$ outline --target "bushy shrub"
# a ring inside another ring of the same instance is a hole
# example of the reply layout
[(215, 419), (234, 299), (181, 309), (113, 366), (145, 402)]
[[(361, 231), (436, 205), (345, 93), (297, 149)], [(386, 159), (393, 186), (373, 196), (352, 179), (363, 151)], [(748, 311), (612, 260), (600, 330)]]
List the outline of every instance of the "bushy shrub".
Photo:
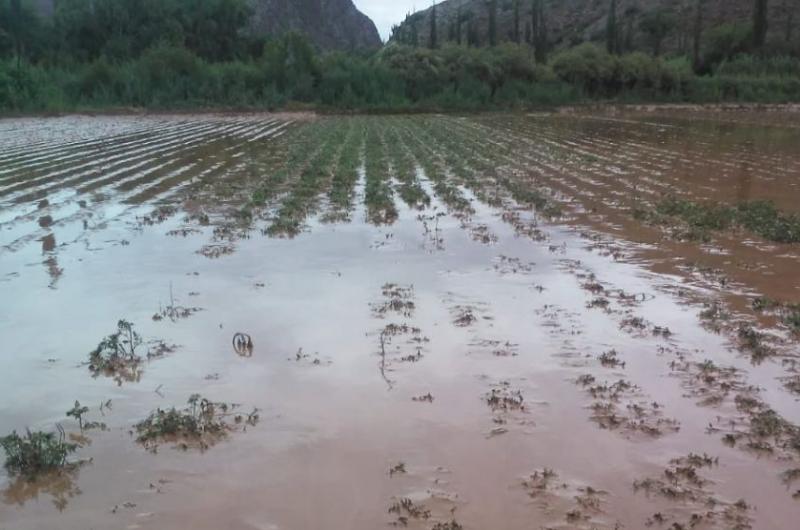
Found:
[(573, 48), (560, 52), (553, 58), (552, 67), (557, 76), (564, 81), (580, 88), (589, 96), (595, 96), (607, 94), (615, 82), (618, 65), (617, 60), (604, 49), (594, 43), (585, 43)]
[(202, 82), (205, 66), (202, 60), (184, 48), (167, 45), (160, 45), (146, 51), (138, 61), (136, 65), (140, 87), (139, 96), (141, 100), (156, 106), (177, 102), (189, 102), (197, 98), (199, 86)]
[(800, 74), (800, 58), (788, 56), (760, 57), (754, 55), (742, 54), (734, 57), (721, 63), (715, 70), (715, 75), (730, 76), (797, 78)]
[(712, 66), (729, 59), (748, 50), (752, 42), (752, 28), (750, 24), (736, 23), (725, 23), (710, 29), (707, 34), (706, 40), (706, 61)]
[(33, 432), (29, 430), (22, 437), (14, 431), (9, 435), (0, 438), (0, 446), (4, 449), (6, 456), (5, 466), (11, 473), (22, 475), (29, 478), (33, 478), (40, 474), (61, 469), (67, 465), (67, 457), (77, 449), (76, 444), (66, 442), (63, 430), (59, 430), (59, 433)]

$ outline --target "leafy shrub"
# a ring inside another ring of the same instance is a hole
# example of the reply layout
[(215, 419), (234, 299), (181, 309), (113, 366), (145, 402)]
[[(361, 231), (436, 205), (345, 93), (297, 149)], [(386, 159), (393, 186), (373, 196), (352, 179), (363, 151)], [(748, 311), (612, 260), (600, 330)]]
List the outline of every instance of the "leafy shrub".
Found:
[(9, 472), (32, 478), (40, 474), (64, 468), (67, 464), (67, 457), (77, 449), (77, 444), (67, 443), (63, 430), (59, 429), (59, 433), (32, 432), (27, 430), (25, 436), (19, 436), (15, 431), (11, 434), (0, 438), (0, 445), (4, 449), (6, 456), (5, 466)]
[(202, 83), (205, 66), (204, 62), (185, 48), (167, 45), (160, 45), (146, 51), (136, 64), (137, 75), (140, 85), (139, 100), (157, 106), (179, 102), (189, 102), (198, 99), (198, 88)]
[(715, 65), (747, 51), (752, 41), (752, 28), (750, 24), (734, 23), (725, 23), (710, 29), (707, 34), (706, 40), (707, 44), (706, 59), (711, 65)]
[(606, 50), (595, 44), (585, 43), (560, 53), (553, 58), (552, 67), (557, 76), (567, 82), (579, 87), (590, 96), (596, 96), (608, 91), (608, 87), (613, 85), (617, 68), (617, 61)]

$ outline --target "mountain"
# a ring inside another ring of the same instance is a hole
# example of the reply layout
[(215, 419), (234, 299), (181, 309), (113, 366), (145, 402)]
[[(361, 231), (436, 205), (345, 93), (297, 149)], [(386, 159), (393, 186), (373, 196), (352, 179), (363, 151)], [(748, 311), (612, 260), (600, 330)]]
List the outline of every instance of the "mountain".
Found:
[[(341, 50), (372, 49), (382, 47), (382, 41), (375, 25), (371, 19), (358, 10), (351, 0), (248, 0), (253, 12), (248, 29), (252, 33), (259, 36), (280, 34), (290, 31), (296, 31), (306, 34), (317, 47), (324, 50)], [(58, 0), (31, 0), (31, 5), (44, 17), (52, 16)]]
[[(691, 47), (697, 0), (617, 0), (617, 23), (619, 39), (624, 42), (627, 49), (666, 52), (675, 51), (687, 53)], [(489, 12), (493, 1), (496, 5), (496, 33), (498, 42), (514, 40), (515, 30), (515, 0), (445, 0), (436, 5), (438, 42), (458, 40), (459, 28), (462, 41), (484, 46), (489, 40)], [(557, 49), (588, 41), (604, 42), (611, 0), (541, 0), (546, 22), (549, 47)], [(704, 0), (703, 26), (708, 30), (726, 23), (739, 23), (744, 27), (749, 27), (753, 20), (754, 0)], [(768, 41), (787, 41), (796, 43), (800, 30), (794, 30), (795, 21), (800, 20), (800, 0), (771, 0), (769, 4), (769, 26)], [(432, 7), (411, 15), (396, 28), (391, 40), (407, 42), (415, 37), (420, 45), (428, 45), (430, 35)], [(519, 0), (519, 39), (524, 42), (531, 33), (531, 12), (532, 0)], [(665, 24), (666, 32), (662, 38), (656, 37), (661, 31), (658, 24)]]
[(316, 46), (325, 50), (345, 50), (377, 48), (383, 44), (374, 22), (357, 9), (351, 0), (249, 0), (254, 10), (250, 29), (257, 35), (279, 34), (291, 30), (306, 34)]

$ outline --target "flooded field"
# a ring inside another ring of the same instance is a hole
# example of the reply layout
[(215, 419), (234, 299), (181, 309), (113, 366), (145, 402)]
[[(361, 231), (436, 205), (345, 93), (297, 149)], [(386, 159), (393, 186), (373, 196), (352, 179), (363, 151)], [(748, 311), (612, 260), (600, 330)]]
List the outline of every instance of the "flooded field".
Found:
[(0, 436), (30, 430), (59, 432), (75, 447), (64, 470), (32, 479), (0, 470), (0, 530), (119, 528), (166, 529), (504, 529), (792, 529), (800, 513), (800, 113), (792, 109), (770, 112), (663, 109), (605, 110), (523, 115), (322, 117), (301, 114), (97, 117), (0, 120)]

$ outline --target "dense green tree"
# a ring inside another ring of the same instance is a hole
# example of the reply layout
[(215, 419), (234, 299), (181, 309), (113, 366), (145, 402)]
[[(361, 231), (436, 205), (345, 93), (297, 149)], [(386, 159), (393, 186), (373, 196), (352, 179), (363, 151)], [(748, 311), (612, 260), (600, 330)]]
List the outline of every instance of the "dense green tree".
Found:
[(470, 46), (474, 46), (476, 47), (480, 45), (480, 38), (478, 25), (477, 20), (474, 16), (471, 16), (468, 21), (467, 34), (467, 44)]
[(636, 5), (627, 7), (624, 13), (624, 34), (622, 37), (619, 51), (623, 53), (630, 52), (634, 50), (635, 29), (634, 22), (640, 13), (640, 9)]
[(520, 5), (520, 0), (514, 0), (513, 7), (513, 19), (512, 38), (513, 42), (517, 43), (521, 43), (521, 32)]
[(751, 48), (752, 42), (752, 29), (751, 25), (744, 23), (725, 23), (709, 29), (705, 38), (706, 51), (704, 57), (707, 63), (706, 67), (710, 68), (724, 61), (729, 60), (738, 55), (745, 53)]
[(438, 48), (438, 39), (437, 16), (437, 9), (436, 4), (434, 1), (432, 4), (430, 22), (430, 31), (429, 46), (433, 49)]
[(462, 6), (461, 0), (459, 0), (457, 7), (456, 14), (456, 19), (455, 23), (456, 31), (456, 38), (455, 40), (458, 45), (462, 45), (462, 25), (463, 21)]
[(768, 27), (768, 0), (754, 0), (753, 25), (753, 46), (755, 50), (762, 50), (765, 44)]
[[(791, 32), (768, 40), (759, 56), (748, 55), (753, 49), (753, 25), (748, 21), (705, 28), (704, 0), (693, 2), (695, 22), (684, 16), (681, 20), (686, 57), (661, 58), (642, 53), (623, 53), (632, 49), (631, 20), (640, 19), (641, 13), (626, 11), (617, 22), (618, 47), (613, 55), (602, 45), (584, 44), (570, 49), (568, 37), (547, 65), (548, 45), (545, 0), (530, 0), (530, 18), (525, 10), (525, 46), (512, 42), (498, 43), (495, 24), (494, 46), (478, 47), (487, 43), (484, 11), (480, 17), (458, 5), (455, 20), (448, 10), (448, 40), (439, 33), (443, 12), (438, 2), (430, 12), (409, 14), (404, 23), (394, 27), (390, 44), (375, 54), (326, 53), (316, 50), (303, 35), (291, 33), (264, 39), (251, 38), (245, 30), (249, 0), (59, 0), (54, 20), (40, 22), (30, 7), (31, 0), (0, 0), (0, 110), (66, 110), (114, 105), (171, 108), (178, 106), (249, 106), (274, 109), (291, 101), (346, 108), (473, 109), (573, 102), (582, 97), (685, 100), (691, 101), (758, 100), (774, 102), (800, 100), (800, 58), (778, 56), (779, 51), (791, 51)], [(659, 10), (643, 16), (636, 41), (645, 36), (656, 55), (677, 24), (673, 10)], [(419, 47), (419, 30), (426, 31), (430, 22), (431, 35), (420, 37), (439, 46)], [(692, 60), (702, 56), (703, 76), (691, 72)], [(504, 16), (510, 17), (518, 3), (504, 0)], [(792, 0), (779, 8), (789, 17), (786, 7), (798, 5)], [(465, 38), (470, 47), (452, 45)], [(516, 30), (500, 40), (514, 40)]]
[(77, 58), (85, 60), (93, 60), (102, 56), (118, 60), (140, 55), (145, 50), (159, 43), (168, 43), (178, 46), (184, 46), (206, 60), (230, 60), (246, 52), (245, 41), (241, 33), (251, 14), (248, 0), (58, 0), (54, 23), (59, 38), (64, 48)]
[(607, 18), (606, 35), (606, 48), (609, 53), (614, 54), (618, 53), (619, 43), (619, 34), (617, 22), (617, 0), (611, 0), (609, 11)]
[(600, 46), (590, 43), (586, 43), (560, 53), (553, 60), (553, 68), (556, 74), (565, 81), (580, 87), (589, 95), (597, 95), (605, 91), (608, 86), (612, 84), (613, 78), (616, 71), (616, 63), (613, 56)]
[(674, 11), (667, 8), (660, 8), (646, 13), (642, 18), (640, 22), (640, 30), (645, 34), (655, 56), (660, 56), (664, 40), (674, 31), (677, 21)]
[(701, 68), (701, 50), (704, 27), (704, 17), (706, 0), (696, 0), (695, 5), (695, 17), (693, 31), (692, 62), (694, 70), (698, 72)]
[(312, 45), (303, 35), (291, 32), (279, 39), (273, 40), (267, 43), (264, 50), (263, 59), (267, 82), (275, 85), (278, 91), (288, 94), (298, 100), (310, 99), (320, 75), (317, 56)]
[(798, 3), (800, 3), (796, 0), (784, 0), (783, 7), (783, 13), (785, 24), (784, 39), (787, 45), (791, 45), (793, 37), (795, 15)]
[(40, 23), (28, 1), (18, 0), (0, 0), (0, 54), (7, 55), (14, 55), (17, 69), (18, 71), (24, 58), (32, 53), (37, 44), (37, 40), (40, 36), (39, 33)]
[(547, 26), (544, 5), (544, 0), (532, 0), (531, 9), (531, 30), (532, 34), (531, 38), (534, 49), (536, 63), (543, 64), (547, 62), (548, 46)]
[(497, 37), (497, 0), (487, 0), (488, 16), (488, 38), (490, 46), (496, 46), (498, 42)]

